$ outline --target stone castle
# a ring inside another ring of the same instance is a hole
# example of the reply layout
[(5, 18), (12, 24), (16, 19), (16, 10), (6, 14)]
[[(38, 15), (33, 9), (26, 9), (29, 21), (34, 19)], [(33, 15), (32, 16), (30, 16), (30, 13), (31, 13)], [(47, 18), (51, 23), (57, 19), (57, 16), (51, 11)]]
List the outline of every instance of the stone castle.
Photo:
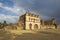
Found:
[(22, 27), (24, 28), (22, 29), (40, 29), (40, 19), (39, 15), (31, 14), (32, 13), (27, 13), (21, 16), (20, 17), (19, 25)]
[(13, 29), (18, 30), (16, 29), (21, 29), (28, 30), (26, 29), (30, 30), (39, 29), (52, 28), (57, 28), (55, 27), (56, 21), (54, 18), (50, 20), (46, 20), (45, 22), (45, 20), (41, 20), (39, 16), (39, 15), (27, 12), (26, 13), (20, 16), (19, 18), (19, 22), (18, 23), (13, 25), (13, 24), (7, 26), (6, 29)]

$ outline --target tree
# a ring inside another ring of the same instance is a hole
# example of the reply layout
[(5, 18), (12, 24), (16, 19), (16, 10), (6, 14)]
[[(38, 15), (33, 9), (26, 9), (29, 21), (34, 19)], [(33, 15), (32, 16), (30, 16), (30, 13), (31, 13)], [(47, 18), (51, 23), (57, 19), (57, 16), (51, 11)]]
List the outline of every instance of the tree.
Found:
[(5, 21), (4, 20), (3, 27), (7, 26), (7, 22)]
[(4, 23), (0, 23), (0, 29), (1, 29), (7, 26), (7, 24), (5, 20)]
[(0, 24), (0, 29), (2, 29), (3, 28), (3, 24), (1, 22)]

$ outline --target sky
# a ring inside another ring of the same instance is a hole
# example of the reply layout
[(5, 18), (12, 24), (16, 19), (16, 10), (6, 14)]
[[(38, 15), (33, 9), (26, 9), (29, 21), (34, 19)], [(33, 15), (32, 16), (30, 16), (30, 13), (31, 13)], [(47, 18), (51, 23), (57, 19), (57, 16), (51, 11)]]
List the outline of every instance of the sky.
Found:
[(50, 20), (48, 19), (55, 18), (58, 24), (59, 22), (60, 24), (60, 17), (59, 19), (60, 15), (60, 0), (0, 0), (0, 22), (4, 22), (2, 21), (6, 20), (8, 24), (9, 23), (17, 23), (19, 19), (19, 16), (23, 15), (26, 11), (28, 11), (32, 13), (34, 13), (40, 15), (40, 18), (46, 20)]

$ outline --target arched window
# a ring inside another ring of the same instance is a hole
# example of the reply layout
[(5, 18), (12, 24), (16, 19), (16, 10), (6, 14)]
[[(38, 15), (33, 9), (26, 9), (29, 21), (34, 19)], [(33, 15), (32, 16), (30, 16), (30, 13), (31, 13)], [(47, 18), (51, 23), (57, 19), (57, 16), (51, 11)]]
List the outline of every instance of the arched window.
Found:
[(34, 29), (38, 29), (38, 25), (36, 23), (34, 26)]

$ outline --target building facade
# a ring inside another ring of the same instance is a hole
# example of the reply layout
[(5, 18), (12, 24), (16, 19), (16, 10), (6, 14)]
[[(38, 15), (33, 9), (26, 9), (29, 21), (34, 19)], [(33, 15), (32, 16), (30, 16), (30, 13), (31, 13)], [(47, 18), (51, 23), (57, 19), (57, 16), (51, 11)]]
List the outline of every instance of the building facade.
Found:
[(22, 29), (31, 29), (29, 30), (36, 29), (40, 29), (40, 19), (39, 15), (28, 13), (25, 14), (21, 16), (20, 15), (19, 24), (21, 28), (22, 26)]

